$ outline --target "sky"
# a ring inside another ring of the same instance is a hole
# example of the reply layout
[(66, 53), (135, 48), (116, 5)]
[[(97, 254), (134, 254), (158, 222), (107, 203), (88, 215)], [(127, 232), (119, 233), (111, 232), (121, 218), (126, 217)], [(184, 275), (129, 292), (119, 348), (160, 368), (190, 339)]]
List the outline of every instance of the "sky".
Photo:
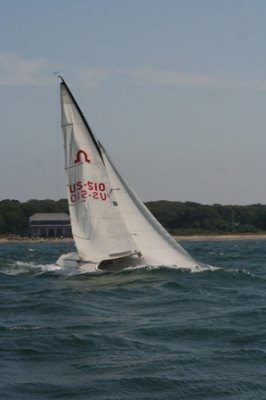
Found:
[(205, 204), (266, 204), (265, 172), (266, 168), (266, 55), (265, 48), (266, 26), (266, 0), (27, 0), (0, 0), (0, 199), (15, 199), (23, 202), (32, 199), (55, 199), (66, 198), (66, 182), (64, 170), (63, 145), (60, 123), (59, 81), (55, 73), (60, 73), (66, 81), (96, 136), (103, 144), (128, 182), (144, 201), (166, 200), (199, 202)]

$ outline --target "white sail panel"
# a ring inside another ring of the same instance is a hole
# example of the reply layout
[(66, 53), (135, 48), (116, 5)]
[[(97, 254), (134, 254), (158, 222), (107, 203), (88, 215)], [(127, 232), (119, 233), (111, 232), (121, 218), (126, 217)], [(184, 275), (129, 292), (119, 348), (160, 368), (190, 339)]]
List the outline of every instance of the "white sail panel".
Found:
[(86, 121), (72, 95), (63, 81), (61, 87), (62, 127), (65, 150), (65, 164), (67, 179), (69, 207), (73, 235), (79, 256), (81, 260), (97, 262), (127, 254), (135, 253), (137, 249), (132, 239), (128, 233), (123, 219), (116, 205), (107, 173), (98, 145)]
[(146, 207), (129, 186), (124, 178), (114, 165), (107, 153), (101, 145), (102, 154), (104, 161), (119, 209), (124, 220), (127, 228), (138, 249), (147, 263), (151, 265), (175, 265), (184, 268), (192, 268), (199, 265), (168, 233), (155, 218)]

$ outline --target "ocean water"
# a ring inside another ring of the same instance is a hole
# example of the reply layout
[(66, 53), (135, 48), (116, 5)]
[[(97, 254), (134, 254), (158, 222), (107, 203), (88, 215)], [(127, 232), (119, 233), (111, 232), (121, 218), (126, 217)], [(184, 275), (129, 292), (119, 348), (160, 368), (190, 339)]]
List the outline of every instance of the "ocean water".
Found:
[(75, 271), (56, 268), (53, 264), (59, 255), (68, 250), (73, 250), (72, 244), (40, 243), (0, 244), (0, 398), (4, 400), (72, 399), (123, 400), (203, 399), (266, 400), (266, 241), (188, 241), (181, 244), (197, 259), (215, 267), (199, 271), (179, 270), (164, 266), (157, 268), (142, 268), (113, 273), (79, 274)]

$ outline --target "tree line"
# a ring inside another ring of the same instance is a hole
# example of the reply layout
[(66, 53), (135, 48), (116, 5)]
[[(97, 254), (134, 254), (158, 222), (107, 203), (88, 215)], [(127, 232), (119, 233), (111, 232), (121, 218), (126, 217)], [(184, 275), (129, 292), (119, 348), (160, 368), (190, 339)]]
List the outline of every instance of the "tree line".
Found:
[[(215, 233), (237, 232), (241, 233), (250, 232), (261, 232), (266, 231), (266, 205), (258, 204), (242, 206), (238, 205), (222, 205), (218, 204), (206, 205), (193, 202), (179, 202), (162, 200), (158, 201), (147, 202), (146, 205), (151, 212), (168, 231), (173, 234), (200, 233)], [(31, 200), (24, 202), (8, 199), (0, 201), (0, 235), (14, 234), (24, 236), (29, 234), (29, 217), (36, 213), (54, 213), (61, 212), (68, 213), (68, 207), (66, 198), (57, 201), (51, 200)]]
[(175, 202), (161, 200), (163, 201), (148, 202), (147, 206), (157, 219), (172, 233), (181, 233), (182, 229), (185, 233), (190, 231), (197, 232), (215, 232), (219, 233), (234, 232), (244, 233), (261, 232), (266, 231), (266, 205), (258, 204), (242, 206), (238, 205), (222, 205), (220, 204), (206, 205), (193, 202)]

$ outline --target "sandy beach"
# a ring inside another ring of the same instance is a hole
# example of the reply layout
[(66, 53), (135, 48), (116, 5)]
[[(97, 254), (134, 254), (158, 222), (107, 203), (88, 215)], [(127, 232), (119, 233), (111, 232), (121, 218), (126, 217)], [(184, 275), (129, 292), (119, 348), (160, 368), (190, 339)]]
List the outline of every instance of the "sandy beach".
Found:
[(4, 237), (0, 238), (0, 244), (13, 243), (43, 243), (41, 242), (48, 243), (46, 242), (53, 243), (62, 243), (73, 242), (73, 239), (71, 238), (25, 238), (15, 237), (11, 236), (13, 237)]
[(209, 234), (211, 235), (201, 235), (181, 236), (172, 236), (178, 241), (186, 240), (189, 241), (214, 241), (233, 240), (266, 240), (266, 234), (226, 234), (222, 235), (222, 234), (217, 235), (213, 235)]
[[(266, 234), (223, 234), (225, 235), (219, 234), (215, 235), (209, 234), (204, 235), (196, 235), (184, 236), (186, 235), (180, 236), (174, 236), (172, 237), (178, 241), (217, 241), (232, 240), (230, 241), (237, 240), (266, 240)], [(23, 238), (12, 236), (8, 237), (4, 237), (0, 238), (0, 244), (13, 243), (48, 243), (46, 242), (53, 243), (62, 243), (73, 242), (73, 238)]]

